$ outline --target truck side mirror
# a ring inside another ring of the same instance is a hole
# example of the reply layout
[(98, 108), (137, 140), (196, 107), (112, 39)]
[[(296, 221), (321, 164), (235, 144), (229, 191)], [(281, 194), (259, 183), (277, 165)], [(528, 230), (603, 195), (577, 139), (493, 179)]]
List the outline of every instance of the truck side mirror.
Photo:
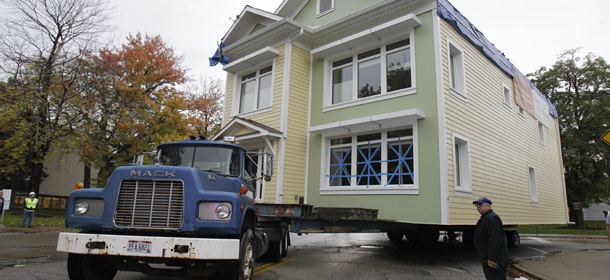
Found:
[(274, 161), (273, 155), (269, 154), (264, 154), (264, 168), (263, 172), (264, 180), (268, 182), (270, 181), (272, 176), (273, 176), (273, 159)]

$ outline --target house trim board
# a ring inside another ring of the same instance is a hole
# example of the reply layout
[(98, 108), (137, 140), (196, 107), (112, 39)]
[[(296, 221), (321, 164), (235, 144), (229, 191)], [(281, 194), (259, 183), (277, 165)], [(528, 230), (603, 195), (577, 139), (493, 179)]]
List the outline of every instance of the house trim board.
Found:
[(287, 130), (288, 122), (288, 113), (290, 82), (291, 59), (292, 55), (292, 44), (288, 41), (285, 45), (283, 77), (282, 84), (282, 101), (280, 117), (280, 129), (284, 135), (280, 140), (280, 150), (278, 160), (278, 166), (276, 190), (276, 203), (282, 203), (283, 189), (284, 166), (285, 160), (286, 139), (288, 136)]
[(440, 191), (441, 221), (442, 224), (449, 224), (449, 207), (448, 170), (446, 137), (445, 108), (444, 100), (443, 73), (442, 52), (440, 28), (440, 21), (435, 8), (433, 19), (434, 40), (435, 52), (436, 83), (437, 99), (438, 130), (439, 146), (439, 177)]

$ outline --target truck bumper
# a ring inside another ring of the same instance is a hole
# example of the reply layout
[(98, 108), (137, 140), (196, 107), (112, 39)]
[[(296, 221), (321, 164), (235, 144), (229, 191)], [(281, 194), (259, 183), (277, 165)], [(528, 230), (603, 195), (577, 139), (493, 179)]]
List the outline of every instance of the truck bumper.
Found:
[(67, 233), (63, 232), (59, 234), (57, 247), (57, 251), (80, 254), (122, 256), (145, 257), (164, 258), (187, 259), (210, 260), (235, 260), (239, 259), (239, 239), (192, 238), (164, 237), (138, 236), (74, 233)]

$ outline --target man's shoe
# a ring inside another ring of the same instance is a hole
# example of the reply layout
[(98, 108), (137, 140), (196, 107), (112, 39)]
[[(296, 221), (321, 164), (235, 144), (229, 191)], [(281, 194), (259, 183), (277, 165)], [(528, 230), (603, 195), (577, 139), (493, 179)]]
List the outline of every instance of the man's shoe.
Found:
[(27, 226), (30, 227), (34, 227), (32, 226)]

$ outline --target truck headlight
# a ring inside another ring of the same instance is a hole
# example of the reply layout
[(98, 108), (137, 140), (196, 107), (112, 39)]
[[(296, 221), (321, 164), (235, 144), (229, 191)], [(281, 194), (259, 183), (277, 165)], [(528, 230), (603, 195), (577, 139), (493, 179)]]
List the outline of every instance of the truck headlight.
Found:
[(230, 220), (232, 216), (232, 204), (227, 202), (199, 202), (199, 209), (198, 218), (201, 220)]
[(104, 209), (104, 199), (83, 198), (79, 198), (75, 200), (73, 211), (74, 216), (102, 216)]
[(229, 206), (223, 204), (218, 206), (215, 211), (217, 217), (221, 219), (225, 219), (230, 216), (231, 212), (231, 210)]
[(89, 209), (89, 203), (86, 201), (80, 201), (76, 203), (74, 210), (75, 213), (82, 215), (86, 213)]

